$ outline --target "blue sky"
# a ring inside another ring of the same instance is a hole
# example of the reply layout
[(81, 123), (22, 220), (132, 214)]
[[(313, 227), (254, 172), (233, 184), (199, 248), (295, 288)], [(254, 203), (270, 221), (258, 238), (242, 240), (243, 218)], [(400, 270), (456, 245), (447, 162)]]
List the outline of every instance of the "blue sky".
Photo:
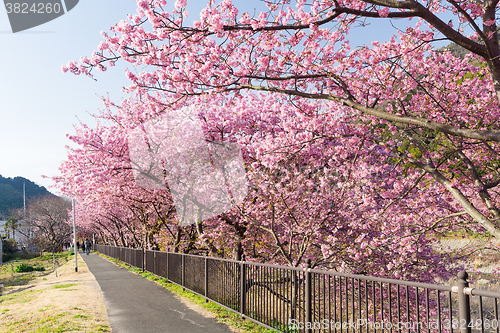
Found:
[(76, 7), (65, 15), (43, 25), (16, 34), (12, 33), (5, 9), (0, 6), (0, 42), (2, 51), (0, 57), (0, 174), (5, 177), (23, 176), (45, 187), (51, 184), (51, 180), (41, 178), (42, 174), (49, 176), (57, 175), (59, 163), (66, 157), (65, 145), (69, 144), (65, 133), (73, 133), (73, 123), (78, 122), (76, 117), (89, 124), (94, 123), (86, 112), (95, 112), (102, 105), (98, 95), (109, 95), (117, 100), (122, 96), (121, 87), (128, 84), (123, 71), (117, 70), (111, 75), (102, 75), (97, 82), (84, 77), (61, 73), (61, 65), (85, 55), (90, 55), (101, 40), (100, 31), (107, 30), (130, 12), (135, 12), (136, 4), (134, 0), (115, 0), (95, 1), (81, 0)]
[[(111, 68), (106, 72), (97, 74), (97, 82), (85, 77), (61, 72), (61, 65), (85, 55), (89, 56), (102, 39), (100, 32), (106, 31), (117, 22), (126, 18), (126, 14), (136, 12), (136, 0), (80, 0), (79, 4), (68, 13), (50, 22), (23, 32), (12, 34), (5, 8), (0, 7), (0, 79), (0, 174), (5, 177), (23, 176), (47, 188), (51, 183), (50, 179), (42, 179), (42, 175), (52, 176), (58, 174), (58, 168), (61, 162), (67, 156), (65, 146), (71, 143), (66, 137), (67, 133), (73, 134), (73, 124), (80, 120), (90, 125), (95, 122), (86, 112), (94, 113), (102, 106), (99, 96), (108, 95), (117, 103), (122, 96), (121, 87), (128, 85), (123, 65)], [(369, 44), (371, 40), (386, 40), (395, 32), (387, 20), (379, 20), (377, 24), (361, 30), (353, 46), (361, 44)], [(199, 16), (199, 10), (207, 2), (204, 0), (190, 1), (188, 3), (191, 19)], [(166, 10), (172, 10), (174, 1), (168, 1)], [(244, 1), (246, 9), (254, 2)]]

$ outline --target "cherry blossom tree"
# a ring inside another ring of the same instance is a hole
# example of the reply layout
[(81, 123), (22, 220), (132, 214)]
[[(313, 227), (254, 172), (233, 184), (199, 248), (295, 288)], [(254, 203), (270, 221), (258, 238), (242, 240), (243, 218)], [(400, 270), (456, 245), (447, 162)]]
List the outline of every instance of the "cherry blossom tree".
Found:
[(77, 210), (77, 221), (80, 228), (91, 229), (116, 245), (125, 246), (135, 246), (151, 248), (157, 248), (158, 244), (153, 241), (154, 236), (159, 230), (159, 226), (165, 223), (172, 211), (172, 207), (168, 205), (171, 200), (167, 191), (148, 191), (136, 185), (132, 174), (125, 141), (126, 136), (116, 128), (99, 125), (94, 130), (81, 123), (82, 127), (77, 129), (76, 135), (69, 137), (83, 147), (69, 149), (68, 159), (62, 163), (61, 168), (63, 176), (54, 178), (57, 186), (67, 195), (78, 199)]
[(435, 253), (431, 246), (434, 234), (450, 229), (447, 223), (435, 222), (461, 210), (428, 178), (415, 182), (422, 175), (401, 172), (397, 163), (386, 161), (397, 157), (390, 150), (372, 142), (371, 124), (358, 123), (342, 111), (327, 107), (329, 102), (305, 100), (289, 104), (286, 95), (272, 94), (243, 94), (237, 98), (220, 96), (215, 99), (204, 96), (192, 97), (189, 102), (199, 108), (205, 136), (209, 142), (233, 142), (241, 147), (251, 188), (247, 198), (230, 211), (192, 226), (183, 227), (179, 225), (168, 189), (143, 189), (134, 180), (126, 139), (127, 131), (165, 112), (155, 103), (145, 103), (134, 98), (123, 100), (120, 106), (104, 101), (110, 108), (99, 115), (99, 123), (94, 129), (80, 123), (71, 139), (80, 146), (69, 150), (68, 158), (61, 166), (62, 177), (55, 179), (58, 187), (69, 196), (78, 198), (77, 222), (82, 226), (93, 229), (102, 240), (116, 245), (154, 248), (195, 253), (208, 252), (216, 256), (252, 260), (300, 266), (307, 259), (313, 260), (314, 266), (359, 273), (372, 272), (384, 276), (393, 276), (431, 281), (437, 276), (447, 277), (451, 272), (447, 270), (448, 256)]
[[(304, 100), (328, 100), (327, 107), (350, 115), (352, 123), (369, 125), (370, 142), (395, 154), (387, 162), (419, 187), (429, 175), (462, 209), (449, 215), (453, 222), (457, 215), (468, 220), (471, 228), (499, 237), (500, 231), (497, 221), (500, 217), (498, 206), (499, 162), (498, 99), (500, 95), (500, 49), (498, 42), (496, 13), (499, 1), (424, 1), (402, 0), (366, 1), (354, 0), (336, 1), (328, 0), (266, 1), (261, 12), (240, 12), (240, 5), (229, 0), (209, 2), (194, 22), (187, 21), (186, 1), (176, 1), (172, 12), (165, 11), (166, 1), (151, 1), (139, 0), (136, 14), (112, 27), (110, 34), (103, 33), (104, 40), (90, 58), (84, 57), (80, 63), (71, 62), (62, 70), (92, 75), (94, 69), (103, 71), (121, 59), (141, 69), (138, 73), (126, 72), (132, 83), (127, 90), (145, 102), (171, 107), (175, 103), (201, 94), (239, 96), (248, 89), (282, 94), (289, 97), (289, 103), (300, 103)], [(365, 19), (411, 19), (387, 42), (373, 41), (372, 45), (351, 49), (349, 38), (353, 25)], [(434, 43), (443, 40), (455, 43), (469, 52), (462, 60)]]
[[(286, 97), (274, 94), (268, 95), (248, 95), (238, 101), (231, 100), (231, 112), (227, 112), (227, 102), (199, 108), (206, 110), (200, 114), (206, 120), (211, 140), (235, 140), (242, 147), (248, 167), (246, 172), (253, 189), (247, 201), (235, 209), (250, 236), (243, 241), (246, 254), (263, 261), (299, 266), (308, 257), (318, 266), (353, 272), (377, 271), (398, 276), (406, 271), (407, 277), (418, 275), (435, 276), (443, 274), (445, 256), (436, 255), (431, 247), (434, 231), (448, 230), (447, 224), (435, 223), (438, 219), (460, 211), (456, 204), (450, 203), (450, 196), (441, 194), (441, 189), (427, 177), (419, 186), (416, 179), (397, 171), (397, 165), (385, 162), (394, 157), (391, 151), (371, 142), (370, 124), (352, 123), (349, 116), (340, 111), (325, 111), (323, 103), (304, 101), (299, 108), (286, 102)], [(409, 265), (416, 265), (426, 270), (436, 267), (435, 272), (418, 272)]]

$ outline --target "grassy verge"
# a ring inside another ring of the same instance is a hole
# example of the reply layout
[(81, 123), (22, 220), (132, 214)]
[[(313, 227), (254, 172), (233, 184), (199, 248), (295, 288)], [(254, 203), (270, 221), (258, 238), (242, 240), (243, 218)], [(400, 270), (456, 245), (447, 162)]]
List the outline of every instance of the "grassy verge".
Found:
[(241, 316), (214, 303), (210, 302), (206, 303), (204, 298), (187, 290), (183, 291), (182, 287), (166, 281), (168, 280), (148, 272), (143, 272), (138, 268), (130, 266), (118, 260), (96, 252), (100, 256), (114, 263), (126, 268), (130, 271), (138, 274), (145, 278), (155, 282), (177, 295), (197, 305), (202, 307), (216, 317), (218, 321), (227, 325), (237, 331), (243, 333), (269, 333), (277, 331), (265, 328), (249, 320), (242, 319)]
[[(107, 319), (105, 306), (100, 291), (94, 287), (95, 281), (82, 259), (78, 256), (79, 272), (75, 272), (72, 260), (74, 256), (68, 252), (56, 255), (60, 266), (57, 270), (57, 275), (52, 271), (53, 267), (52, 254), (36, 258), (24, 259), (2, 266), (1, 271), (4, 281), (10, 286), (3, 289), (4, 293), (0, 295), (0, 333), (37, 332), (41, 333), (64, 332), (73, 331), (94, 333), (111, 332)], [(12, 273), (12, 268), (21, 264), (46, 267), (47, 271), (43, 272)], [(18, 274), (23, 275), (21, 280)]]
[[(26, 254), (21, 254), (16, 255), (15, 259), (5, 263), (0, 268), (0, 284), (2, 284), (4, 288), (25, 285), (37, 277), (48, 275), (53, 272), (54, 266), (53, 255), (50, 253), (41, 256), (32, 253)], [(63, 252), (55, 254), (56, 263), (56, 267), (60, 267), (73, 258), (73, 252)], [(33, 268), (43, 268), (43, 270), (37, 270), (29, 272), (16, 272), (16, 271), (20, 265), (35, 267)], [(2, 289), (0, 285), (0, 295)]]

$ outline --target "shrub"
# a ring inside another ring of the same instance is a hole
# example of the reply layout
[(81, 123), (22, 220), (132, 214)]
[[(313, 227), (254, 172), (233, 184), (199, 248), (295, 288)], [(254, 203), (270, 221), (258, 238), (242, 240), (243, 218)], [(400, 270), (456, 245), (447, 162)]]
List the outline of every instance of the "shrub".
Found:
[(2, 239), (3, 243), (3, 253), (9, 254), (13, 254), (18, 251), (18, 247), (17, 242), (13, 239), (8, 238), (10, 239)]
[(19, 273), (24, 272), (30, 272), (34, 270), (33, 266), (22, 264), (18, 266), (17, 266), (15, 270), (15, 272)]
[(2, 262), (5, 263), (13, 259), (15, 257), (12, 254), (4, 253), (2, 255)]
[(40, 266), (38, 267), (34, 267), (30, 265), (20, 264), (22, 265), (17, 266), (15, 270), (15, 272), (20, 273), (24, 272), (41, 271), (45, 271), (45, 268)]

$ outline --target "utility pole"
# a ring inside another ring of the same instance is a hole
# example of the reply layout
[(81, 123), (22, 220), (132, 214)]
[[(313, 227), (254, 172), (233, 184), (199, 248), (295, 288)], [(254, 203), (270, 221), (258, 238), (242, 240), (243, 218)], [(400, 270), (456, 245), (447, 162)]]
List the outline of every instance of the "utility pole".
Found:
[(72, 202), (72, 206), (73, 224), (73, 241), (75, 260), (75, 272), (78, 272), (77, 257), (76, 237), (76, 233), (75, 218), (75, 201), (73, 197)]

